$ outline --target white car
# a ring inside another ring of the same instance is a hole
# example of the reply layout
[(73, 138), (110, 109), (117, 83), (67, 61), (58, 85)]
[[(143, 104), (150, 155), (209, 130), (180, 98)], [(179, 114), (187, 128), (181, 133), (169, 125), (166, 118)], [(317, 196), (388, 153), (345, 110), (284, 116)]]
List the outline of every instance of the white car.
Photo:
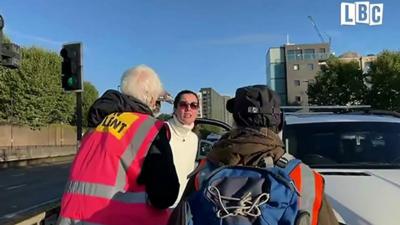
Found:
[(285, 116), (286, 123), (284, 127), (283, 138), (286, 148), (289, 152), (320, 172), (325, 177), (327, 195), (334, 208), (339, 215), (339, 219), (342, 224), (353, 225), (400, 225), (400, 219), (400, 117), (398, 113), (371, 112), (334, 114), (321, 113), (295, 114)]

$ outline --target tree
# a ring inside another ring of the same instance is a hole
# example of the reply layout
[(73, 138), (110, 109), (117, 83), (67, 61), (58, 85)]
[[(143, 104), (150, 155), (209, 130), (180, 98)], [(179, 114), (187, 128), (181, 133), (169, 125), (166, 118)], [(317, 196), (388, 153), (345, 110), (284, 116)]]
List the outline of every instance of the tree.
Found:
[(356, 105), (365, 104), (367, 93), (367, 87), (365, 83), (365, 76), (357, 61), (345, 62), (340, 61), (337, 57), (331, 56), (327, 61), (327, 65), (321, 67), (321, 71), (317, 75), (314, 82), (309, 83), (308, 90), (309, 102), (313, 105), (349, 105), (347, 104)]
[(15, 123), (28, 125), (33, 127), (37, 127), (45, 124), (58, 122), (67, 123), (71, 122), (74, 108), (72, 95), (67, 95), (62, 91), (60, 83), (60, 68), (61, 60), (57, 53), (34, 47), (29, 48), (21, 48), (21, 55), (22, 59), (20, 69), (16, 70), (12, 70), (2, 67), (0, 69), (0, 104), (7, 110), (0, 110), (0, 119), (4, 121), (11, 121)]
[[(52, 123), (62, 123), (69, 124), (74, 122), (76, 101), (75, 94), (64, 92), (61, 87), (61, 58), (58, 53), (35, 47), (21, 47), (21, 66), (18, 70), (13, 70), (0, 66), (0, 122), (13, 123), (34, 127), (38, 127)], [(84, 82), (83, 104), (84, 126), (87, 121), (87, 113), (90, 106), (98, 96), (98, 92), (94, 86), (88, 82)], [(2, 42), (11, 42), (6, 37)]]
[(87, 120), (90, 107), (99, 96), (99, 92), (98, 91), (94, 85), (87, 81), (85, 81), (83, 85), (84, 85), (84, 91), (82, 95), (83, 96), (82, 107), (82, 111), (83, 119), (82, 123), (83, 127), (87, 127), (88, 126), (88, 122)]
[(369, 94), (368, 99), (373, 108), (380, 109), (391, 110), (395, 111), (400, 112), (400, 52), (383, 51), (371, 65), (368, 74), (368, 81), (371, 85), (371, 89)]
[(172, 118), (172, 115), (171, 114), (167, 114), (163, 113), (161, 114), (156, 118), (164, 121), (170, 120), (168, 119)]
[(204, 124), (198, 124), (193, 131), (195, 133), (199, 136), (200, 139), (206, 139), (209, 134), (218, 134), (220, 135), (224, 133), (226, 131), (222, 128), (214, 125)]

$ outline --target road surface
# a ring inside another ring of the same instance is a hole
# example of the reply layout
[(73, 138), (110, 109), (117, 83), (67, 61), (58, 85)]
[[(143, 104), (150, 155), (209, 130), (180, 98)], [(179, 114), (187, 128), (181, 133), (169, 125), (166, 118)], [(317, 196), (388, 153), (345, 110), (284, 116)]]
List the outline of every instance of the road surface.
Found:
[(51, 165), (19, 168), (0, 169), (0, 221), (5, 221), (34, 208), (61, 197), (68, 175), (70, 164), (65, 162)]

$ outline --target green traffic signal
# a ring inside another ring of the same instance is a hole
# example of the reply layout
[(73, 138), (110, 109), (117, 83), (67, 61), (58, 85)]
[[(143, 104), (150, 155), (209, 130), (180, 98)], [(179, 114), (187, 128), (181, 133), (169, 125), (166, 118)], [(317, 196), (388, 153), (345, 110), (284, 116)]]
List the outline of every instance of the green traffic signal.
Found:
[(60, 56), (62, 57), (61, 71), (62, 77), (62, 88), (66, 91), (72, 91), (74, 92), (79, 91), (83, 91), (82, 66), (81, 68), (82, 59), (81, 61), (82, 52), (82, 48), (81, 43), (73, 43), (64, 45), (60, 52)]
[(75, 77), (69, 77), (67, 81), (67, 85), (72, 89), (74, 89), (75, 85), (76, 87), (77, 82), (77, 78)]

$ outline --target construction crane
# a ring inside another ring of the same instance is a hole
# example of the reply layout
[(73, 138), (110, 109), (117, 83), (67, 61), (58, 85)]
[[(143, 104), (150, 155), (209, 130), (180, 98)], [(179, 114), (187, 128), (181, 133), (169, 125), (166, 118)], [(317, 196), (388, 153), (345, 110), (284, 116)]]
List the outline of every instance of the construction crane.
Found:
[[(326, 42), (319, 29), (315, 22), (311, 16), (308, 16), (308, 18), (311, 22), (318, 35), (321, 40), (321, 42)], [(328, 42), (330, 46), (331, 43), (331, 37), (324, 32), (325, 36), (329, 37), (328, 38)]]

